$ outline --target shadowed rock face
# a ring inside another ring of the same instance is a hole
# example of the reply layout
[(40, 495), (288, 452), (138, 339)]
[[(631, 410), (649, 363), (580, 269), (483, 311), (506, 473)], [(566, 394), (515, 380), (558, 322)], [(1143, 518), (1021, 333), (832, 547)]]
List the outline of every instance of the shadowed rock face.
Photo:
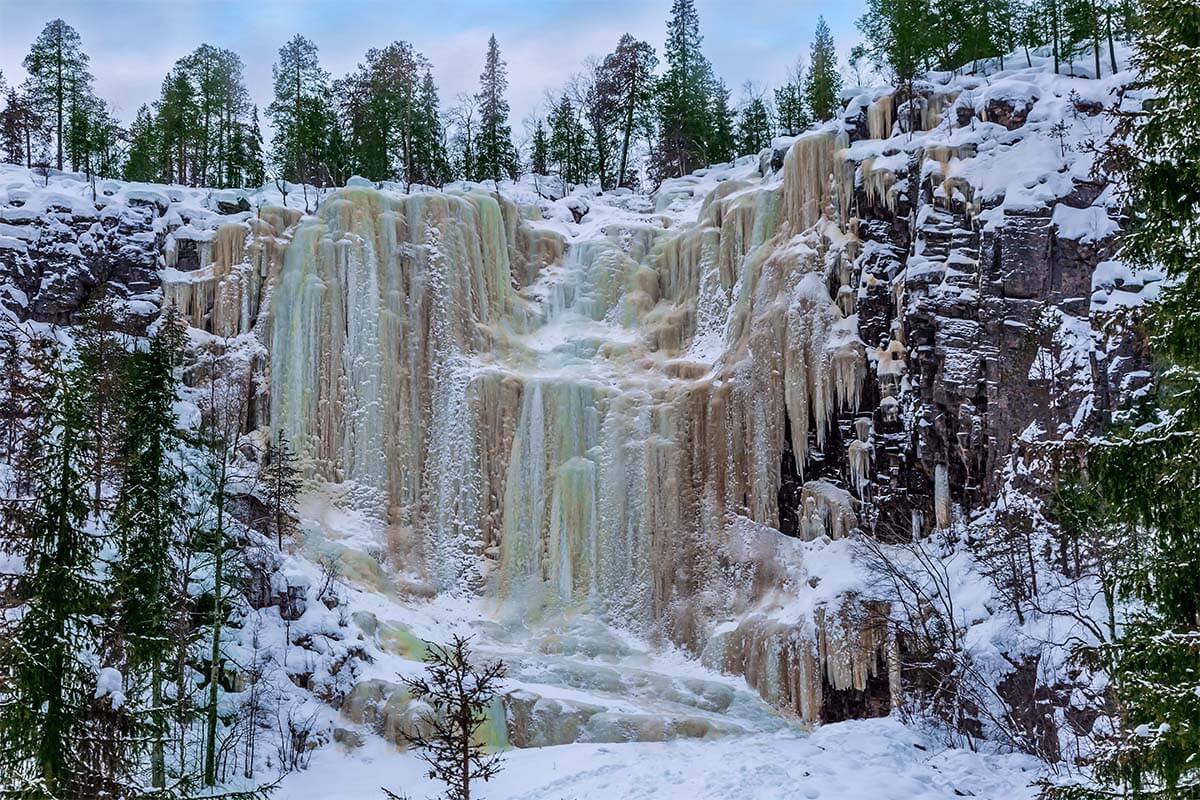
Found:
[(153, 198), (136, 196), (116, 200), (100, 195), (93, 204), (73, 197), (71, 202), (29, 210), (18, 200), (0, 208), (0, 227), (10, 244), (0, 248), (0, 274), (5, 285), (20, 291), (7, 291), (1, 301), (21, 318), (60, 324), (73, 324), (86, 301), (103, 288), (117, 299), (136, 300), (128, 306), (131, 330), (142, 330), (157, 314), (155, 292), (159, 286), (158, 269), (163, 236), (159, 220), (167, 208)]

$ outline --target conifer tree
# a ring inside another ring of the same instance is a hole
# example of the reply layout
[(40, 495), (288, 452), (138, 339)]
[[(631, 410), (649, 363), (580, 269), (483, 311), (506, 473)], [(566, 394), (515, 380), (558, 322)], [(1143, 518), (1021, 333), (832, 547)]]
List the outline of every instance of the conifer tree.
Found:
[(121, 436), (120, 427), (122, 417), (120, 405), (121, 383), (126, 352), (121, 333), (122, 321), (110, 295), (104, 294), (88, 303), (81, 312), (77, 334), (79, 366), (86, 378), (84, 389), (91, 429), (92, 459), (90, 470), (93, 487), (93, 512), (98, 518), (104, 508), (103, 493), (105, 476), (115, 472), (117, 442)]
[(518, 172), (518, 162), (509, 124), (509, 105), (505, 95), (508, 87), (506, 63), (501, 57), (496, 37), (492, 35), (489, 39), (483, 72), (480, 77), (480, 89), (476, 96), (479, 115), (478, 132), (475, 143), (475, 169), (479, 179), (497, 181), (506, 176), (515, 178)]
[(737, 156), (736, 125), (733, 109), (730, 104), (730, 92), (722, 80), (714, 80), (709, 91), (709, 101), (711, 109), (710, 130), (706, 150), (708, 162), (723, 162), (730, 161)]
[(88, 70), (89, 58), (83, 51), (79, 34), (60, 18), (48, 23), (36, 39), (24, 61), (24, 66), (29, 76), (27, 86), (30, 100), (35, 109), (50, 121), (55, 132), (56, 169), (63, 169), (65, 148), (68, 142), (72, 96), (78, 98), (90, 93), (91, 75)]
[(543, 120), (539, 118), (535, 124), (530, 147), (530, 171), (536, 175), (547, 175), (549, 166), (549, 141)]
[(1200, 7), (1191, 0), (1147, 0), (1141, 4), (1134, 60), (1144, 93), (1170, 99), (1170, 111), (1130, 112), (1118, 115), (1118, 138), (1109, 161), (1124, 171), (1130, 226), (1124, 235), (1123, 256), (1138, 266), (1165, 270), (1169, 277), (1146, 325), (1159, 366), (1156, 391), (1122, 417), (1120, 431), (1097, 442), (1088, 454), (1088, 486), (1102, 502), (1102, 522), (1135, 532), (1116, 565), (1110, 593), (1121, 603), (1117, 640), (1089, 653), (1112, 679), (1120, 725), (1111, 742), (1100, 751), (1095, 770), (1101, 788), (1073, 786), (1058, 793), (1067, 797), (1192, 798), (1200, 785), (1200, 609), (1200, 507), (1193, 494), (1200, 476), (1200, 353), (1200, 258), (1193, 243), (1200, 237), (1200, 219), (1194, 211), (1200, 201)]
[(777, 127), (780, 135), (795, 136), (807, 129), (812, 123), (811, 115), (808, 110), (804, 88), (802, 64), (798, 61), (795, 67), (790, 71), (784, 84), (775, 89), (774, 95)]
[(124, 168), (124, 179), (130, 181), (152, 182), (159, 177), (159, 156), (157, 150), (158, 138), (154, 119), (147, 105), (143, 105), (139, 109), (129, 131), (129, 148)]
[(658, 63), (653, 47), (626, 33), (621, 38), (614, 52), (605, 57), (598, 71), (597, 87), (606, 104), (613, 109), (620, 142), (616, 176), (619, 185), (631, 184), (629, 155), (632, 144), (639, 131), (648, 139), (653, 127), (654, 96), (655, 82), (653, 73)]
[(808, 108), (815, 118), (822, 121), (832, 118), (840, 108), (840, 95), (842, 80), (837, 68), (835, 45), (829, 28), (823, 17), (819, 17), (811, 49), (809, 70), (805, 78), (804, 92)]
[(683, 175), (707, 164), (720, 148), (711, 146), (715, 124), (712, 106), (723, 98), (713, 92), (716, 86), (709, 63), (702, 53), (699, 17), (693, 0), (673, 0), (665, 48), (666, 72), (658, 82), (658, 141), (655, 149), (653, 171), (658, 180)]
[(284, 535), (291, 532), (291, 514), (294, 510), (294, 504), (302, 486), (299, 471), (296, 465), (297, 460), (282, 429), (280, 429), (264, 455), (263, 464), (260, 481), (264, 488), (265, 499), (269, 514), (268, 529), (275, 534), (278, 548), (282, 551)]
[(183, 514), (183, 475), (173, 458), (181, 443), (173, 408), (178, 386), (176, 371), (182, 360), (184, 327), (174, 307), (169, 306), (146, 348), (133, 351), (126, 360), (121, 405), (123, 417), (119, 447), (122, 482), (112, 521), (118, 544), (118, 557), (113, 569), (116, 627), (126, 639), (121, 648), (125, 656), (126, 700), (134, 708), (137, 735), (130, 738), (137, 756), (149, 755), (152, 787), (163, 789), (166, 780), (165, 755), (171, 717), (162, 693), (171, 660), (173, 605), (169, 600), (175, 581), (172, 545)]
[(564, 194), (567, 190), (567, 184), (578, 184), (586, 182), (590, 171), (586, 132), (578, 119), (577, 110), (568, 96), (564, 94), (552, 111), (550, 118), (550, 128), (548, 154), (550, 161), (556, 165), (558, 173), (564, 185)]
[(758, 153), (769, 146), (772, 136), (769, 112), (764, 101), (760, 95), (749, 93), (749, 97), (741, 110), (738, 124), (737, 137), (737, 153), (742, 154), (753, 154)]
[(322, 183), (322, 170), (325, 159), (325, 146), (330, 120), (328, 73), (320, 67), (317, 45), (298, 33), (279, 50), (279, 59), (272, 68), (274, 89), (272, 102), (266, 109), (275, 131), (272, 143), (271, 160), (283, 179), (288, 181), (317, 184)]
[(33, 410), (29, 434), (32, 440), (28, 473), (32, 484), (30, 495), (4, 498), (5, 545), (23, 559), (26, 571), (19, 587), (25, 608), (6, 645), (17, 656), (0, 662), (6, 698), (0, 705), (0, 770), (9, 793), (25, 798), (60, 798), (84, 791), (83, 779), (90, 766), (83, 757), (84, 722), (97, 693), (96, 661), (100, 660), (102, 632), (98, 617), (104, 606), (105, 592), (98, 561), (105, 543), (90, 515), (90, 427), (87, 419), (85, 374), (77, 365), (60, 361), (44, 364), (47, 398)]
[(29, 169), (38, 158), (37, 150), (43, 147), (46, 133), (45, 129), (44, 118), (26, 93), (12, 87), (7, 91), (5, 108), (0, 114), (0, 158), (14, 164), (23, 164)]

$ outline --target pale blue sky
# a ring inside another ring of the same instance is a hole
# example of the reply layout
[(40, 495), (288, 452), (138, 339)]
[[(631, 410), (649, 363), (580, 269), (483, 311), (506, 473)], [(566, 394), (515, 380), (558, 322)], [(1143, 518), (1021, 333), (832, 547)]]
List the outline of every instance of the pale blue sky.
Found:
[[(540, 105), (546, 87), (558, 84), (588, 56), (607, 53), (626, 30), (661, 50), (671, 0), (440, 0), (255, 0), (0, 0), (0, 69), (10, 84), (24, 78), (21, 60), (45, 22), (60, 16), (79, 31), (92, 62), (100, 95), (116, 105), (126, 121), (141, 103), (155, 99), (161, 80), (173, 62), (203, 42), (232, 49), (244, 59), (248, 86), (255, 102), (265, 106), (270, 90), (270, 70), (280, 44), (298, 31), (317, 43), (324, 67), (338, 77), (353, 67), (368, 48), (404, 38), (431, 59), (444, 100), (476, 87), (488, 34), (495, 32), (508, 65), (514, 128)], [(843, 57), (858, 39), (854, 24), (866, 0), (697, 0), (706, 53), (737, 98), (746, 79), (762, 85), (777, 84), (798, 55), (806, 54), (818, 14), (826, 16)]]

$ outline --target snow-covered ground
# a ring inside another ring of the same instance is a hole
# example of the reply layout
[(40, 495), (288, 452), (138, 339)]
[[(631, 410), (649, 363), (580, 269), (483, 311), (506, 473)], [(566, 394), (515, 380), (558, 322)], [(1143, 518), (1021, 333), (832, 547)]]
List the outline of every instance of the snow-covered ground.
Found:
[[(1022, 800), (1038, 793), (1031, 785), (1044, 765), (1029, 756), (996, 756), (940, 747), (892, 718), (828, 724), (809, 735), (791, 731), (710, 741), (694, 740), (657, 743), (579, 744), (507, 752), (500, 776), (481, 787), (478, 796), (486, 800), (784, 800), (792, 798), (836, 800), (920, 800), (969, 796), (991, 800)], [(381, 796), (380, 786), (418, 798), (433, 796), (440, 787), (423, 776), (422, 764), (411, 754), (399, 754), (377, 739), (352, 755), (329, 749), (317, 753), (307, 771), (286, 776), (276, 795), (283, 800), (357, 800)]]

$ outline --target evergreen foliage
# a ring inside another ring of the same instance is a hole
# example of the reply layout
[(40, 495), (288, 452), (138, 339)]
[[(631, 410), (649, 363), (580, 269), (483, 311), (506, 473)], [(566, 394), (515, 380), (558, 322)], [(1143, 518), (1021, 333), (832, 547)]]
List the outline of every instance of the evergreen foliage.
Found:
[(842, 81), (837, 69), (836, 52), (831, 32), (823, 17), (819, 17), (811, 49), (809, 70), (805, 78), (804, 93), (808, 108), (812, 116), (819, 120), (831, 119), (841, 107), (839, 95), (841, 90)]
[(70, 143), (72, 123), (78, 124), (86, 118), (87, 104), (91, 97), (92, 76), (88, 69), (90, 59), (82, 49), (82, 43), (77, 31), (61, 19), (55, 19), (47, 24), (36, 39), (23, 63), (28, 74), (27, 93), (32, 107), (51, 124), (54, 133), (55, 165), (60, 171), (64, 166), (64, 150)]
[(480, 89), (476, 96), (479, 117), (478, 130), (474, 144), (474, 170), (476, 179), (498, 182), (503, 177), (515, 178), (519, 172), (519, 162), (512, 140), (509, 122), (509, 105), (505, 96), (508, 87), (506, 62), (502, 59), (496, 37), (492, 35), (488, 42), (484, 68), (480, 78)]
[(274, 89), (272, 102), (267, 108), (267, 114), (274, 126), (275, 135), (272, 142), (271, 162), (281, 180), (324, 186), (329, 178), (326, 162), (326, 150), (332, 118), (328, 84), (329, 74), (320, 67), (317, 46), (310, 40), (298, 34), (279, 50), (279, 58), (272, 70)]
[(664, 50), (666, 69), (657, 86), (658, 138), (653, 156), (652, 172), (657, 180), (687, 174), (700, 167), (707, 165), (720, 148), (714, 141), (715, 116), (713, 112), (715, 83), (709, 61), (702, 55), (699, 17), (693, 0), (673, 0), (667, 39)]
[(91, 515), (90, 455), (92, 446), (86, 402), (86, 373), (78, 363), (62, 358), (42, 364), (46, 391), (31, 412), (28, 455), (29, 494), (7, 496), (4, 501), (5, 546), (23, 559), (26, 570), (18, 590), (25, 608), (6, 645), (15, 656), (0, 662), (6, 698), (0, 706), (0, 774), (5, 775), (7, 795), (24, 798), (57, 798), (77, 793), (90, 767), (85, 756), (85, 721), (97, 690), (97, 662), (101, 656), (103, 633), (99, 616), (105, 605), (104, 578), (97, 565), (106, 542)]
[[(468, 639), (454, 634), (448, 646), (430, 645), (425, 658), (428, 677), (400, 677), (414, 701), (425, 702), (432, 710), (422, 716), (422, 724), (406, 737), (429, 768), (428, 775), (446, 785), (445, 800), (470, 800), (474, 781), (487, 781), (500, 772), (500, 756), (488, 753), (481, 739), (481, 733), (506, 672), (505, 666), (500, 660), (474, 666)], [(398, 796), (384, 789), (392, 799)]]
[(1069, 797), (1192, 798), (1200, 796), (1200, 526), (1200, 506), (1193, 496), (1200, 472), (1200, 262), (1195, 246), (1200, 236), (1200, 112), (1200, 7), (1190, 0), (1144, 0), (1135, 47), (1142, 90), (1156, 97), (1153, 108), (1119, 115), (1118, 139), (1109, 158), (1124, 174), (1130, 225), (1123, 237), (1123, 256), (1139, 266), (1165, 270), (1170, 278), (1146, 320), (1159, 366), (1157, 389), (1123, 417), (1124, 428), (1094, 443), (1088, 454), (1087, 484), (1100, 500), (1093, 524), (1130, 530), (1135, 546), (1120, 550), (1110, 582), (1109, 593), (1122, 603), (1117, 639), (1087, 654), (1111, 675), (1121, 726), (1095, 764), (1101, 788), (1074, 786), (1058, 793)]
[(628, 33), (622, 36), (614, 52), (605, 57), (599, 69), (598, 89), (606, 104), (613, 109), (617, 137), (620, 142), (616, 173), (617, 183), (624, 186), (633, 183), (630, 173), (630, 148), (639, 133), (648, 140), (653, 128), (654, 94), (655, 88), (654, 71), (658, 63), (654, 50), (648, 43), (637, 40)]

